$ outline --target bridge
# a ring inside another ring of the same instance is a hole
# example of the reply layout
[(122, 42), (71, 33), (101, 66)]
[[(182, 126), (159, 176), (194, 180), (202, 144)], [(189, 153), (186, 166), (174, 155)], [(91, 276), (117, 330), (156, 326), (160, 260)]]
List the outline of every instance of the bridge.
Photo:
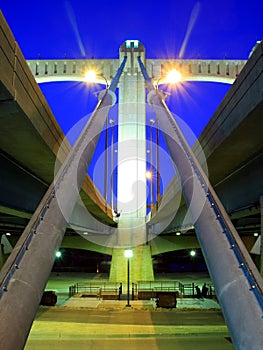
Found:
[[(184, 81), (208, 81), (226, 83), (232, 84), (243, 68), (247, 60), (202, 60), (172, 59), (168, 60), (162, 59), (146, 59), (146, 68), (155, 82), (165, 83), (166, 74), (171, 68), (179, 70), (184, 77)], [(85, 71), (92, 69), (97, 71), (97, 83), (105, 84), (104, 76), (108, 82), (111, 80), (119, 65), (119, 59), (105, 60), (101, 59), (55, 60), (29, 60), (27, 61), (31, 71), (38, 83), (61, 81), (81, 81), (85, 82)], [(125, 72), (131, 75), (131, 67), (126, 67)], [(141, 46), (138, 42), (138, 50), (142, 50)]]
[[(149, 92), (148, 101), (158, 117), (159, 127), (165, 135), (171, 157), (178, 166), (178, 172), (182, 180), (182, 189), (187, 208), (191, 207), (191, 219), (183, 214), (173, 220), (166, 232), (187, 228), (194, 225), (221, 303), (232, 336), (239, 349), (251, 341), (246, 339), (248, 334), (253, 334), (260, 344), (262, 315), (262, 280), (249, 255), (200, 164), (201, 148), (196, 145), (192, 152), (165, 102), (165, 96), (159, 87), (166, 62), (147, 62), (144, 47), (133, 40), (130, 47), (127, 42), (121, 46), (119, 65), (109, 72), (109, 87), (99, 95), (99, 102), (88, 125), (71, 151), (61, 138), (57, 144), (53, 135), (53, 154), (57, 155), (62, 148), (63, 153), (58, 158), (62, 165), (53, 181), (43, 164), (38, 165), (48, 179), (44, 186), (50, 185), (12, 253), (1, 272), (1, 300), (4, 311), (12, 317), (9, 300), (16, 304), (15, 296), (18, 290), (24, 289), (23, 305), (30, 310), (23, 333), (17, 337), (23, 345), (54, 259), (54, 253), (60, 244), (77, 200), (76, 191), (71, 191), (72, 175), (77, 176), (77, 187), (85, 189), (82, 183), (87, 181), (86, 170), (95, 146), (87, 141), (94, 135), (99, 136), (108, 113), (115, 100), (114, 91), (119, 85), (119, 127), (120, 141), (130, 138), (129, 149), (140, 150), (140, 162), (135, 163), (136, 173), (141, 172), (140, 181), (145, 181), (145, 166), (141, 168), (141, 162), (145, 163), (146, 153), (146, 136), (136, 137), (145, 127), (145, 109), (137, 108), (130, 112), (136, 123), (125, 125), (126, 114), (122, 102), (128, 100), (134, 105), (145, 105), (145, 83)], [(249, 206), (240, 206), (245, 198), (229, 201), (228, 185), (243, 173), (241, 184), (246, 183), (246, 177), (259, 161), (262, 154), (262, 143), (259, 130), (248, 134), (252, 143), (243, 147), (246, 162), (233, 151), (238, 146), (235, 142), (256, 123), (262, 104), (262, 96), (258, 93), (262, 78), (260, 67), (262, 52), (261, 45), (241, 71), (226, 99), (201, 136), (202, 148), (206, 148), (208, 163), (218, 162), (220, 153), (225, 156), (226, 148), (231, 150), (226, 170), (215, 163), (212, 175), (231, 213), (246, 217), (250, 210), (258, 216), (259, 198), (262, 184), (253, 183), (249, 195)], [(32, 124), (38, 126), (45, 141), (53, 129), (49, 123), (49, 132), (39, 124), (38, 113), (48, 108), (9, 30), (2, 21), (6, 40), (2, 50), (3, 74), (1, 94), (4, 111), (0, 117), (8, 124), (3, 124), (3, 157), (12, 175), (13, 166), (27, 176), (37, 164), (24, 168), (16, 165), (13, 146), (8, 143), (6, 132), (12, 130), (9, 123), (12, 115), (20, 116), (20, 122), (26, 115), (31, 116), (31, 122), (19, 130), (22, 136), (26, 128), (29, 136), (33, 131)], [(95, 198), (102, 219), (111, 222), (107, 232), (100, 236), (101, 241), (108, 237), (107, 246), (113, 250), (113, 276), (119, 264), (123, 266), (123, 247), (133, 247), (138, 257), (135, 263), (140, 269), (133, 274), (142, 277), (141, 267), (147, 265), (144, 275), (150, 276), (149, 262), (154, 245), (149, 243), (162, 237), (158, 224), (164, 220), (165, 209), (170, 208), (169, 196), (173, 187), (178, 192), (177, 177), (156, 204), (156, 215), (153, 210), (145, 226), (146, 194), (141, 195), (141, 183), (136, 181), (135, 193), (139, 194), (131, 207), (126, 207), (119, 219), (117, 231), (115, 221), (107, 219), (108, 208), (98, 205), (100, 201)], [(189, 75), (220, 75), (233, 80), (239, 71), (229, 63), (199, 63), (185, 63)], [(50, 71), (48, 62), (28, 63), (34, 74), (41, 75), (41, 70), (35, 67), (43, 66), (45, 75), (54, 74), (56, 65)], [(78, 225), (85, 227), (85, 215), (81, 216), (83, 206), (77, 207)], [(2, 205), (4, 211), (11, 207), (9, 214), (20, 214), (27, 211), (14, 209), (14, 204)], [(122, 147), (120, 142), (118, 159), (124, 162), (127, 146)], [(2, 328), (1, 339), (6, 338), (10, 322), (6, 321)], [(123, 189), (124, 175), (118, 175), (118, 187)], [(209, 225), (216, 234), (211, 237), (206, 233)], [(37, 263), (37, 273), (31, 273), (30, 266)], [(20, 328), (24, 314), (23, 310), (16, 325)], [(246, 325), (237, 326), (241, 317), (245, 317)], [(35, 139), (37, 145), (45, 148), (43, 140)], [(250, 310), (244, 305), (243, 300), (249, 300)], [(220, 255), (224, 257), (222, 265), (218, 264)], [(244, 191), (236, 188), (236, 193), (244, 195)], [(201, 199), (203, 204), (201, 210), (197, 202)], [(130, 227), (136, 227), (136, 232), (130, 233)], [(218, 125), (224, 125), (224, 135)], [(229, 266), (233, 266), (233, 271), (227, 271)], [(241, 291), (241, 300), (236, 294)], [(54, 156), (50, 163), (54, 166)], [(76, 175), (76, 167), (81, 172)], [(44, 233), (49, 233), (48, 241)], [(8, 72), (14, 78), (9, 79)], [(21, 153), (25, 158), (28, 153)], [(134, 159), (134, 152), (129, 157)], [(238, 158), (233, 160), (233, 153)], [(29, 148), (25, 143), (25, 151)], [(233, 118), (230, 122), (226, 117)], [(118, 207), (124, 202), (118, 202)], [(236, 61), (233, 66), (238, 67)]]

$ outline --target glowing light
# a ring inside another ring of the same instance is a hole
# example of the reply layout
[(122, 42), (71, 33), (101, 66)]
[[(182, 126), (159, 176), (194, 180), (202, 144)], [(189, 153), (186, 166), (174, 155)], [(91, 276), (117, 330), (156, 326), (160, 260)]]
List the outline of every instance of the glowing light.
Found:
[(152, 173), (150, 171), (146, 171), (145, 175), (147, 179), (151, 179), (152, 177)]
[(181, 81), (182, 80), (182, 76), (180, 72), (178, 70), (174, 69), (172, 69), (172, 70), (168, 72), (166, 79), (165, 78), (166, 83), (173, 84), (175, 84)]
[[(145, 177), (145, 162), (141, 160), (134, 159), (127, 159), (122, 162), (121, 160), (118, 168), (119, 181), (118, 186), (118, 208), (124, 213), (131, 213), (139, 209), (137, 207), (142, 207), (145, 203), (146, 180)], [(131, 153), (134, 146), (133, 147), (133, 140), (131, 143)], [(121, 153), (119, 158), (123, 157), (123, 153)], [(127, 157), (129, 158), (129, 153)]]
[(132, 258), (133, 256), (133, 251), (130, 249), (126, 249), (124, 252), (125, 259), (126, 258)]
[(182, 58), (184, 54), (188, 41), (197, 19), (200, 11), (200, 2), (197, 2), (194, 7), (191, 13), (190, 19), (188, 24), (186, 33), (183, 41), (182, 46), (179, 53), (179, 58)]
[(82, 56), (85, 57), (86, 53), (85, 54), (85, 49), (81, 38), (78, 25), (74, 11), (72, 6), (69, 1), (66, 1), (65, 3), (66, 11), (68, 16), (73, 30), (77, 40), (78, 45), (80, 49)]
[(106, 87), (107, 89), (109, 85), (107, 80), (105, 76), (103, 74), (99, 74), (94, 70), (89, 70), (85, 72), (84, 77), (84, 81), (87, 83), (102, 83), (99, 80), (103, 79), (105, 82)]
[(135, 48), (138, 48), (139, 46), (139, 41), (137, 40), (127, 40), (125, 41), (126, 45), (126, 48), (130, 49), (132, 44), (133, 44), (134, 49)]
[(196, 256), (196, 251), (194, 250), (192, 250), (191, 249), (190, 254), (192, 257)]
[(181, 234), (181, 232), (177, 231), (176, 234), (178, 236), (182, 235)]
[(85, 77), (85, 82), (90, 83), (94, 83), (96, 80), (96, 72), (93, 70), (88, 70), (87, 72), (86, 70)]
[(57, 251), (56, 254), (55, 254), (57, 258), (60, 258), (62, 255), (63, 254), (59, 251)]

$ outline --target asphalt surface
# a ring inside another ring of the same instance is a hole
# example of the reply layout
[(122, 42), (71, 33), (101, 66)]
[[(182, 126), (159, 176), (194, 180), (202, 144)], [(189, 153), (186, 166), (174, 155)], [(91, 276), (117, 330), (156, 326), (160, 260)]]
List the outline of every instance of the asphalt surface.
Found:
[(77, 348), (78, 350), (89, 349), (101, 350), (106, 349), (122, 349), (135, 350), (139, 349), (164, 350), (178, 349), (183, 350), (201, 349), (206, 350), (234, 350), (221, 312), (208, 310), (194, 311), (164, 310), (158, 311), (126, 309), (122, 310), (74, 309), (59, 307), (41, 307), (33, 324), (25, 349), (30, 350), (46, 349), (50, 350), (71, 349)]
[(226, 325), (221, 311), (212, 311), (208, 310), (200, 312), (201, 311), (182, 311), (176, 310), (164, 311), (166, 310), (158, 311), (126, 310), (122, 311), (114, 310), (91, 310), (81, 309), (79, 310), (63, 308), (56, 308), (41, 307), (35, 319), (36, 321), (51, 322), (61, 322), (93, 324), (106, 323), (111, 323), (117, 325), (125, 324), (128, 325), (159, 325), (166, 326), (183, 325), (192, 326), (197, 325), (201, 326), (210, 325)]
[[(96, 298), (83, 298), (76, 296), (69, 298), (68, 293), (68, 287), (74, 283), (101, 279), (101, 276), (73, 275), (52, 275), (47, 287), (48, 290), (55, 290), (58, 296), (58, 301), (55, 307), (40, 306), (32, 327), (24, 350), (70, 350), (74, 349), (83, 350), (113, 350), (117, 349), (132, 350), (142, 349), (149, 350), (234, 350), (219, 304), (210, 299), (178, 299), (176, 308), (168, 309), (155, 307), (154, 301), (131, 301), (131, 307), (126, 307), (127, 301), (123, 300), (119, 301), (103, 300)], [(208, 276), (190, 275), (179, 275), (171, 278), (181, 280), (177, 277), (184, 277), (183, 282), (188, 283), (194, 281), (202, 285), (203, 282), (209, 282)]]

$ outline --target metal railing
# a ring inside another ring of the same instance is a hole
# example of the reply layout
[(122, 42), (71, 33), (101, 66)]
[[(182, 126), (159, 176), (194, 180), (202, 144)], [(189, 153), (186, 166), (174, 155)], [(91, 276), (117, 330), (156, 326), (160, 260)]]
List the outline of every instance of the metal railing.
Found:
[[(146, 297), (151, 295), (153, 299), (158, 292), (175, 292), (181, 298), (188, 298), (199, 297), (196, 286), (200, 288), (201, 296), (202, 294), (202, 285), (201, 288), (198, 284), (192, 283), (183, 283), (179, 281), (169, 281), (164, 280), (160, 281), (142, 281), (138, 282), (138, 293), (140, 297)], [(215, 290), (213, 285), (209, 283), (206, 283), (207, 290), (206, 297), (209, 298), (216, 298)]]
[[(135, 299), (150, 298), (155, 298), (156, 294), (160, 292), (166, 292), (177, 293), (178, 297), (183, 298), (192, 298), (200, 296), (198, 295), (196, 287), (199, 286), (202, 292), (202, 288), (200, 285), (193, 283), (183, 283), (179, 281), (162, 280), (160, 281), (141, 281), (132, 284), (132, 294)], [(117, 297), (119, 294), (119, 289), (120, 283), (114, 282), (97, 282), (81, 283), (77, 283), (69, 287), (69, 297), (79, 294), (92, 297), (103, 298), (103, 297), (107, 298), (107, 296), (110, 298), (114, 296)], [(216, 299), (216, 293), (213, 285), (209, 283), (206, 283), (206, 287), (208, 288), (206, 296), (208, 298)]]
[(81, 283), (77, 283), (69, 287), (69, 297), (71, 297), (77, 294), (81, 294), (87, 296), (100, 298), (104, 296), (118, 296), (119, 292), (119, 287), (120, 283), (114, 282), (101, 282), (97, 281), (95, 282)]

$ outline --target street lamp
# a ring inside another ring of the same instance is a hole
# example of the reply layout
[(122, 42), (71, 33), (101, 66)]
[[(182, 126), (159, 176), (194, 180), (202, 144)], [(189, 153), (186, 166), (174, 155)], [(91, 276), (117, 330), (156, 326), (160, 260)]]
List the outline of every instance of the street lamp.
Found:
[(131, 306), (130, 303), (130, 257), (131, 259), (133, 255), (133, 251), (131, 249), (127, 249), (124, 251), (124, 255), (126, 259), (127, 257), (127, 303), (126, 307), (130, 307)]
[(109, 88), (109, 84), (106, 78), (103, 74), (97, 74), (96, 71), (92, 70), (89, 70), (85, 72), (84, 77), (84, 81), (87, 83), (95, 83), (98, 77), (104, 79), (106, 87), (107, 90)]
[(161, 83), (166, 84), (176, 84), (182, 81), (183, 79), (182, 74), (176, 69), (171, 69), (166, 75), (165, 77), (160, 77), (157, 82), (156, 85), (157, 90), (159, 85), (160, 81), (164, 81)]
[(193, 257), (197, 256), (196, 255), (196, 251), (195, 250), (191, 250), (190, 252), (190, 256)]
[(57, 259), (58, 257), (58, 259), (62, 257), (62, 253), (59, 251), (58, 251), (55, 253), (56, 257)]

